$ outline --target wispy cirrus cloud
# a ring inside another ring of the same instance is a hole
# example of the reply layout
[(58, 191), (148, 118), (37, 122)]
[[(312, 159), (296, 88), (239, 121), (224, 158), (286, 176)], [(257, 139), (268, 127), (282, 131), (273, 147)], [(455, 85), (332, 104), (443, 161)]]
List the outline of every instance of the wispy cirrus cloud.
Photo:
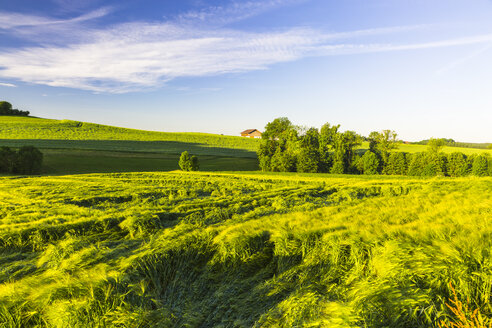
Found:
[[(53, 25), (71, 25), (103, 17), (107, 15), (112, 10), (108, 7), (104, 7), (74, 18), (68, 19), (55, 19), (33, 15), (5, 12), (0, 11), (0, 30), (9, 30), (17, 28), (39, 27)], [(39, 33), (43, 31), (38, 31)]]
[(9, 83), (0, 82), (0, 86), (7, 87), (16, 87), (16, 85)]
[[(214, 7), (198, 12), (190, 12), (165, 22), (136, 22), (119, 24), (97, 29), (84, 26), (84, 22), (107, 15), (108, 8), (63, 21), (37, 17), (19, 17), (16, 24), (12, 18), (7, 19), (0, 12), (0, 23), (5, 22), (17, 34), (21, 26), (51, 26), (62, 40), (71, 40), (62, 44), (43, 39), (39, 46), (0, 50), (0, 77), (50, 86), (75, 88), (96, 92), (121, 93), (156, 88), (169, 81), (181, 77), (197, 77), (262, 70), (278, 63), (293, 61), (310, 56), (324, 56), (423, 49), (485, 43), (492, 42), (492, 34), (411, 44), (363, 42), (358, 40), (365, 37), (404, 33), (417, 29), (425, 29), (427, 26), (398, 26), (386, 28), (378, 28), (336, 33), (322, 31), (306, 27), (262, 32), (246, 32), (223, 27), (229, 23), (281, 6), (293, 3), (300, 0), (270, 0), (261, 1), (233, 2), (229, 7)], [(75, 40), (70, 38), (74, 30), (83, 31), (83, 35)], [(42, 37), (45, 32), (41, 32), (30, 36)], [(33, 34), (43, 29), (30, 29)]]

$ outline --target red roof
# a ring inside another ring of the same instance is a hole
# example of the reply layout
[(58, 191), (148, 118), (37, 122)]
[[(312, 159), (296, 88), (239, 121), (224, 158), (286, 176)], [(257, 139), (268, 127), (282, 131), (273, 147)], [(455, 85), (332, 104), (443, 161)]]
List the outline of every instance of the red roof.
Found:
[(250, 134), (256, 131), (260, 132), (261, 134), (261, 132), (256, 129), (248, 129), (240, 133), (243, 134)]

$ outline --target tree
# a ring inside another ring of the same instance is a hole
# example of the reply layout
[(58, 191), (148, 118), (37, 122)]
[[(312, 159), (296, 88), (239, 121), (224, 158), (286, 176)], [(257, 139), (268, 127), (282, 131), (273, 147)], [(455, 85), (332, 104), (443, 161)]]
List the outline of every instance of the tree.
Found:
[(290, 139), (295, 133), (294, 127), (288, 118), (284, 117), (274, 119), (272, 122), (268, 122), (262, 135), (262, 139), (271, 139), (276, 140), (285, 139), (283, 140)]
[(396, 132), (389, 130), (384, 130), (380, 132), (371, 132), (368, 138), (369, 142), (369, 149), (374, 153), (380, 158), (380, 166), (379, 170), (384, 174), (391, 174), (387, 172), (387, 167), (390, 154), (391, 151), (397, 148), (396, 140), (397, 136)]
[(488, 158), (485, 154), (481, 154), (477, 156), (474, 159), (472, 167), (472, 174), (476, 176), (484, 176), (488, 175)]
[(12, 106), (12, 104), (6, 101), (0, 101), (0, 115), (6, 115), (23, 116), (27, 116), (29, 115), (29, 111), (22, 111), (17, 109), (13, 109)]
[(43, 159), (43, 155), (36, 147), (32, 146), (22, 146), (18, 151), (16, 155), (13, 171), (13, 173), (24, 174), (37, 174), (41, 173), (42, 163)]
[(320, 129), (319, 138), (319, 143), (320, 163), (319, 168), (320, 172), (329, 172), (331, 167), (332, 167), (334, 158), (333, 154), (334, 146), (335, 139), (339, 129), (340, 125), (335, 125), (331, 126), (329, 123), (325, 123)]
[(439, 153), (446, 144), (446, 143), (445, 139), (441, 138), (440, 139), (430, 138), (427, 144), (427, 151), (432, 154), (436, 154)]
[(371, 151), (366, 151), (362, 157), (361, 160), (362, 161), (363, 173), (367, 175), (373, 175), (378, 173), (379, 161), (378, 156), (374, 153)]
[(179, 161), (179, 167), (184, 171), (191, 171), (192, 165), (191, 159), (189, 154), (188, 151), (184, 151), (181, 155)]
[(283, 172), (288, 171), (295, 171), (295, 165), (299, 151), (297, 143), (299, 142), (298, 132), (295, 126), (285, 117), (280, 117), (270, 122), (265, 126), (265, 130), (262, 136), (262, 140), (259, 148), (257, 152), (259, 161), (259, 164), (262, 171), (279, 171)]
[(9, 115), (12, 111), (12, 106), (9, 102), (5, 101), (0, 101), (0, 115)]
[(300, 152), (298, 158), (297, 164), (297, 168), (298, 172), (306, 172), (315, 173), (319, 171), (320, 164), (319, 139), (319, 131), (315, 128), (309, 128), (306, 132), (301, 138), (299, 142), (300, 146)]
[(466, 156), (462, 153), (458, 152), (454, 152), (448, 155), (447, 168), (447, 172), (449, 176), (454, 177), (459, 177), (464, 176), (467, 174), (468, 170), (468, 165), (466, 160)]
[(409, 159), (408, 172), (407, 174), (410, 176), (419, 176), (423, 175), (423, 170), (426, 164), (426, 154), (422, 152), (418, 153), (411, 154), (411, 155)]
[(355, 148), (361, 144), (361, 139), (359, 135), (352, 131), (347, 131), (343, 133), (339, 133), (335, 134), (333, 144), (334, 151), (333, 158), (333, 165), (330, 171), (331, 173), (338, 174), (348, 173), (349, 169), (352, 165), (355, 153)]
[(407, 174), (408, 166), (407, 153), (401, 152), (391, 152), (388, 158), (388, 162), (385, 170), (385, 174), (394, 175), (405, 175)]

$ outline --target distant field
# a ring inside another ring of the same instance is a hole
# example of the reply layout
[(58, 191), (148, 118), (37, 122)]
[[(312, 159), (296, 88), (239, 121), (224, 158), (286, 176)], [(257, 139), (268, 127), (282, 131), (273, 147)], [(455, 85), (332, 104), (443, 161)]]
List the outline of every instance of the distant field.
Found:
[[(160, 141), (190, 144), (200, 144), (200, 147), (207, 147), (224, 148), (245, 150), (255, 152), (259, 141), (256, 139), (201, 133), (177, 133), (157, 132), (123, 128), (109, 126), (97, 124), (65, 120), (56, 120), (26, 117), (16, 117), (0, 116), (0, 139), (33, 139), (72, 140), (106, 140), (143, 141)], [(95, 147), (99, 147), (96, 143)]]
[(462, 302), (469, 300), (470, 310), (479, 309), (486, 319), (492, 316), (491, 298), (492, 275), (491, 250), (492, 178), (443, 178), (419, 179), (407, 177), (335, 176), (316, 174), (266, 174), (258, 172), (230, 173), (196, 173), (168, 172), (164, 173), (121, 173), (23, 178), (19, 177), (0, 177), (0, 326), (11, 327), (391, 327), (436, 327), (439, 321), (457, 320), (446, 304), (453, 297), (450, 282)]
[[(138, 172), (167, 171), (178, 170), (179, 154), (141, 153), (100, 151), (73, 150), (67, 151), (68, 150), (45, 149), (43, 152), (45, 158), (43, 168), (43, 174), (55, 175), (66, 174), (97, 173), (124, 172)], [(226, 170), (235, 171), (250, 171), (258, 169), (258, 164), (255, 158), (232, 157), (222, 156), (201, 155), (199, 158), (200, 169), (206, 171), (222, 171)]]
[(19, 147), (26, 145), (32, 145), (41, 149), (44, 154), (43, 174), (66, 174), (89, 173), (122, 172), (166, 171), (178, 169), (179, 154), (185, 150), (199, 157), (201, 169), (206, 171), (249, 170), (258, 170), (256, 148), (258, 144), (258, 140), (246, 138), (197, 133), (169, 133), (134, 130), (81, 122), (52, 120), (26, 117), (0, 117), (0, 146)]
[[(487, 153), (492, 155), (492, 149), (485, 149), (461, 147), (454, 147), (446, 146), (441, 150), (446, 153), (459, 152), (469, 155), (480, 153)], [(396, 151), (412, 153), (423, 152), (427, 150), (427, 145), (411, 144), (398, 144)], [(363, 142), (359, 149), (369, 149), (369, 142)]]

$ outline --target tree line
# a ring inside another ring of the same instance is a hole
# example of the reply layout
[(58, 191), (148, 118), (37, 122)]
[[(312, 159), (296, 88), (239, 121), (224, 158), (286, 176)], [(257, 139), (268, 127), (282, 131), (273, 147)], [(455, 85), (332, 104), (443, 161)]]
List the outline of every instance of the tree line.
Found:
[(17, 109), (13, 109), (12, 104), (6, 101), (0, 101), (0, 115), (17, 116), (27, 116), (31, 113), (28, 111), (24, 111)]
[[(472, 175), (481, 176), (492, 175), (492, 158), (487, 154), (475, 154), (468, 156), (459, 152), (446, 154), (441, 151), (447, 142), (443, 139), (431, 139), (427, 141), (427, 151), (418, 153), (396, 152), (398, 145), (397, 134), (390, 130), (384, 130), (380, 132), (371, 132), (368, 137), (363, 137), (352, 131), (340, 132), (340, 125), (324, 124), (321, 129), (313, 128), (305, 128), (293, 125), (288, 118), (282, 117), (274, 120), (266, 125), (258, 152), (259, 164), (262, 171), (283, 172), (296, 172), (346, 174), (372, 174), (426, 176), (459, 176)], [(369, 141), (369, 150), (364, 150), (357, 149), (364, 141)]]
[(43, 158), (43, 154), (36, 147), (32, 146), (24, 146), (20, 148), (16, 151), (8, 147), (5, 146), (0, 148), (0, 173), (27, 174), (40, 174), (42, 166)]

